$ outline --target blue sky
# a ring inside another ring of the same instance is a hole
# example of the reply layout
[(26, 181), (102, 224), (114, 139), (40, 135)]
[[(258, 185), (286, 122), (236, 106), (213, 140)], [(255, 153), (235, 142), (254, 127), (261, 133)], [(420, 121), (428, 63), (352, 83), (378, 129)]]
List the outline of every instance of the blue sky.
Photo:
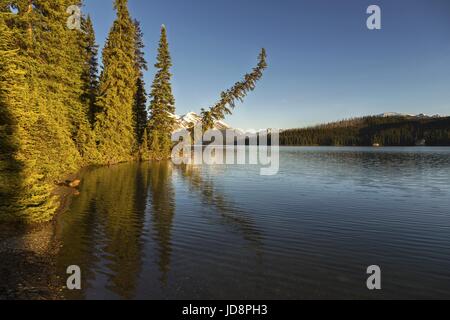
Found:
[[(178, 115), (213, 105), (221, 91), (231, 86), (255, 65), (260, 48), (265, 47), (268, 53), (269, 68), (256, 88), (226, 121), (233, 126), (246, 129), (299, 127), (351, 117), (392, 111), (409, 113), (450, 114), (450, 1), (444, 0), (129, 0), (130, 13), (141, 22), (146, 46), (145, 53), (151, 67), (146, 76), (147, 89), (151, 85), (161, 23), (166, 25), (173, 62), (173, 85)], [(85, 0), (84, 12), (92, 15), (98, 43), (102, 46), (114, 19), (113, 0)], [(380, 5), (382, 12), (382, 30), (368, 30), (366, 26), (366, 8), (372, 4)]]

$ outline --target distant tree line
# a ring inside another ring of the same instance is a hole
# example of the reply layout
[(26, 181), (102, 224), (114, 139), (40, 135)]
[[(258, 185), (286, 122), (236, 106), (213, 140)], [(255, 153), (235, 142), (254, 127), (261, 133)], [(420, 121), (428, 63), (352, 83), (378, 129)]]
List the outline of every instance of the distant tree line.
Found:
[(441, 118), (402, 116), (383, 117), (381, 116), (371, 116), (352, 119), (306, 128), (286, 130), (280, 134), (280, 144), (286, 146), (371, 146), (375, 145), (386, 146), (413, 146), (417, 145), (436, 146), (450, 146), (450, 117)]
[[(172, 65), (168, 44), (166, 27), (162, 26), (157, 58), (155, 66), (156, 74), (148, 95), (144, 81), (144, 73), (148, 68), (144, 55), (143, 33), (139, 23), (130, 16), (127, 0), (114, 0), (114, 7), (117, 14), (102, 51), (102, 67), (99, 72), (98, 51), (92, 22), (89, 16), (81, 17), (81, 30), (73, 30), (67, 27), (67, 8), (74, 5), (82, 6), (82, 0), (0, 0), (0, 220), (10, 220), (26, 222), (40, 222), (50, 220), (60, 203), (52, 194), (56, 183), (61, 182), (70, 173), (77, 172), (82, 166), (113, 164), (136, 160), (162, 160), (171, 156), (173, 120), (170, 114), (175, 112), (175, 100), (172, 93), (170, 69)], [(242, 99), (261, 77), (266, 64), (263, 49), (257, 69), (229, 91), (222, 94), (220, 103), (205, 112), (217, 120), (224, 116), (234, 107), (234, 101)], [(210, 116), (204, 116), (204, 124), (208, 127)]]

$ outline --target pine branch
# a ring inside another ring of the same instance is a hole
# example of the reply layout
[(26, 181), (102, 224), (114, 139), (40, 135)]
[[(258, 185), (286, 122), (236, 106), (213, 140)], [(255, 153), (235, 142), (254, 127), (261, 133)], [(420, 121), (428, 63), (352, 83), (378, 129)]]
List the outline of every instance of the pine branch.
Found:
[(221, 93), (221, 100), (208, 110), (202, 109), (201, 113), (203, 129), (206, 131), (213, 128), (215, 121), (223, 120), (226, 115), (231, 115), (236, 106), (236, 102), (242, 102), (248, 93), (256, 88), (256, 83), (263, 77), (263, 71), (267, 68), (266, 55), (264, 47), (258, 57), (259, 62), (250, 74), (246, 74), (243, 81), (238, 82), (231, 88)]

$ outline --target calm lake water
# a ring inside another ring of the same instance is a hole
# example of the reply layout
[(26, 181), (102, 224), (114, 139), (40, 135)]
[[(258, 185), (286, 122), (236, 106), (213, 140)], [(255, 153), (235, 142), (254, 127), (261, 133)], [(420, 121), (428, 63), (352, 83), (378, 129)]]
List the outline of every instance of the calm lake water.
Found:
[[(259, 166), (174, 166), (170, 162), (133, 164), (91, 169), (84, 173), (80, 196), (74, 199), (69, 211), (58, 218), (55, 239), (62, 244), (57, 258), (58, 272), (63, 276), (68, 265), (79, 265), (83, 273), (83, 291), (66, 293), (69, 298), (104, 299), (276, 299), (371, 298), (450, 298), (450, 148), (281, 148), (280, 173), (275, 176), (259, 176)], [(366, 268), (371, 265), (379, 265), (382, 270), (382, 291), (372, 292), (366, 288)]]

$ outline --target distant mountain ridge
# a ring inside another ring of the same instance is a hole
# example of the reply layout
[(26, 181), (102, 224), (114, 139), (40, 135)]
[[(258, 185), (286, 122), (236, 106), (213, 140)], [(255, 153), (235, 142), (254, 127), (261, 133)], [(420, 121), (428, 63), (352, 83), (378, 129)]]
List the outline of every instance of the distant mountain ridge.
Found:
[[(226, 144), (248, 144), (250, 137), (267, 137), (267, 129), (255, 130), (244, 130), (232, 127), (223, 121), (215, 121), (214, 126), (211, 130), (216, 131), (220, 131), (223, 135), (223, 143)], [(188, 130), (202, 121), (201, 116), (194, 112), (190, 112), (182, 116), (180, 116), (173, 114), (169, 114), (175, 121), (175, 126), (173, 130), (173, 134), (176, 134), (183, 130)], [(234, 135), (234, 140), (227, 140), (233, 137), (226, 137), (224, 132), (231, 132), (232, 135)], [(205, 141), (206, 145), (211, 141)]]
[(450, 146), (450, 117), (437, 115), (429, 116), (424, 114), (414, 115), (395, 113), (390, 112), (378, 115), (355, 118), (338, 121), (306, 128), (285, 130), (281, 133), (280, 140), (281, 145), (314, 146), (424, 146)]
[(387, 112), (379, 115), (377, 116), (382, 117), (407, 117), (426, 118), (439, 118), (446, 117), (438, 114), (432, 115), (422, 114), (424, 113), (418, 114), (409, 114), (393, 112)]

